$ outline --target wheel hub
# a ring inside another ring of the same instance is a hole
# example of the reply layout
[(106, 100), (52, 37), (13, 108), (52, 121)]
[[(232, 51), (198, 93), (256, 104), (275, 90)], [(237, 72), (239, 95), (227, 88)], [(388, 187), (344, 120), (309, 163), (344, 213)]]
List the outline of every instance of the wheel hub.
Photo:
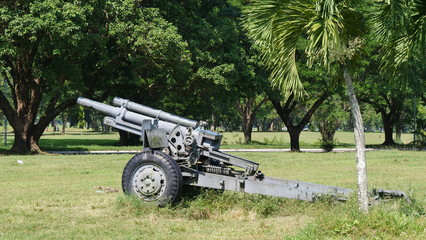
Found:
[(156, 200), (160, 198), (164, 192), (166, 187), (166, 176), (162, 169), (155, 165), (148, 164), (150, 165), (142, 165), (135, 173), (133, 178), (133, 182), (132, 186), (135, 193), (141, 198), (147, 201), (151, 201)]

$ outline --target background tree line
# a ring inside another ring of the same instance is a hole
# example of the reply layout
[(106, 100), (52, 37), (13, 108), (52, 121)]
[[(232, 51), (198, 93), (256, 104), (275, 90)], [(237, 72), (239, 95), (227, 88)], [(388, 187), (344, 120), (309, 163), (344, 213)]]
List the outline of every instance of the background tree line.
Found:
[[(338, 128), (351, 129), (354, 124), (348, 114), (350, 106), (340, 97), (345, 94), (338, 82), (344, 78), (339, 72), (339, 61), (323, 67), (320, 63), (305, 64), (311, 56), (304, 51), (310, 47), (308, 35), (302, 35), (294, 46), (294, 64), (302, 81), (297, 87), (305, 89), (304, 97), (286, 93), (272, 86), (268, 80), (273, 70), (262, 58), (262, 46), (254, 45), (254, 40), (248, 37), (247, 24), (243, 20), (252, 4), (242, 0), (221, 0), (209, 1), (195, 0), (183, 1), (145, 0), (70, 1), (58, 0), (32, 1), (17, 0), (13, 2), (0, 0), (0, 80), (5, 83), (0, 92), (0, 108), (14, 130), (14, 143), (12, 151), (23, 154), (39, 150), (38, 141), (47, 127), (55, 118), (65, 122), (78, 122), (77, 109), (65, 111), (74, 104), (77, 97), (82, 96), (101, 101), (108, 101), (114, 96), (120, 96), (153, 107), (198, 120), (208, 120), (211, 128), (218, 130), (242, 130), (245, 135), (244, 142), (251, 142), (251, 129), (270, 130), (282, 130), (285, 126), (291, 138), (291, 150), (300, 151), (298, 137), (306, 126), (320, 131), (324, 142), (334, 142), (334, 133)], [(391, 3), (364, 4), (355, 17), (366, 27), (360, 30), (365, 38), (356, 59), (357, 64), (349, 69), (359, 98), (367, 129), (382, 128), (385, 132), (384, 144), (394, 144), (392, 132), (413, 131), (424, 132), (425, 122), (424, 68), (421, 42), (404, 52), (407, 57), (395, 63), (387, 54), (394, 53), (395, 46), (403, 41), (414, 41), (424, 23), (423, 1), (408, 1), (407, 6), (397, 0)], [(99, 116), (92, 113), (85, 113), (84, 118), (91, 123), (99, 123)], [(391, 23), (398, 24), (399, 19), (407, 26), (404, 31), (394, 32)], [(296, 1), (280, 1), (290, 6), (298, 6)], [(404, 82), (403, 86), (389, 83), (390, 79)], [(381, 125), (374, 113), (380, 113)], [(404, 9), (403, 19), (398, 18)], [(379, 39), (376, 33), (382, 31)]]

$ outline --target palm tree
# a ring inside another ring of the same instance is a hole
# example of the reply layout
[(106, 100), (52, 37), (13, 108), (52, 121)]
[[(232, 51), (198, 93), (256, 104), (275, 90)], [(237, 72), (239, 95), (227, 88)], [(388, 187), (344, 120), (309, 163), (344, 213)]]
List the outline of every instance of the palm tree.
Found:
[(305, 51), (308, 57), (308, 64), (319, 63), (329, 66), (333, 63), (338, 64), (343, 74), (343, 78), (346, 85), (354, 123), (354, 132), (356, 147), (358, 197), (361, 212), (368, 213), (367, 175), (365, 150), (364, 131), (363, 123), (359, 106), (352, 83), (351, 69), (353, 60), (362, 43), (361, 37), (365, 34), (364, 19), (359, 8), (362, 1), (350, 0), (256, 0), (245, 12), (245, 25), (249, 35), (253, 39), (255, 44), (261, 51), (262, 58), (266, 63), (271, 72), (270, 81), (288, 95), (293, 94), (299, 97), (303, 97), (304, 91), (296, 66), (296, 47), (302, 38), (307, 38), (308, 45)]
[(409, 73), (413, 71), (416, 58), (425, 58), (426, 48), (426, 1), (422, 0), (387, 0), (379, 3), (374, 14), (372, 19), (374, 35), (381, 42), (385, 43), (382, 49), (381, 66), (382, 72), (387, 75), (400, 81), (400, 85), (409, 84), (410, 78)]

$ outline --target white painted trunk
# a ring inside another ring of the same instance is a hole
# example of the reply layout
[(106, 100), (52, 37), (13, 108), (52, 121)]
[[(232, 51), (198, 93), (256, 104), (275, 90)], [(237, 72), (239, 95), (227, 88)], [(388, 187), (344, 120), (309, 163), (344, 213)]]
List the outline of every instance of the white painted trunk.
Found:
[(351, 111), (354, 122), (354, 134), (356, 149), (356, 162), (357, 176), (358, 194), (358, 198), (360, 206), (360, 211), (368, 214), (368, 195), (367, 172), (366, 153), (365, 148), (365, 144), (364, 127), (359, 105), (353, 88), (352, 79), (350, 75), (346, 66), (343, 66), (344, 74), (344, 78), (351, 107)]

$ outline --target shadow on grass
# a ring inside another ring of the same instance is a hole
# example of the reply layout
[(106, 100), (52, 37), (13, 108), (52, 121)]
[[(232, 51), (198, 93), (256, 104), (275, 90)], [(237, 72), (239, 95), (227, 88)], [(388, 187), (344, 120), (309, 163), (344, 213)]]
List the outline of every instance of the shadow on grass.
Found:
[(45, 151), (85, 151), (103, 149), (110, 147), (117, 147), (118, 140), (102, 139), (40, 139), (40, 147)]
[(16, 154), (12, 152), (8, 149), (4, 148), (0, 148), (0, 155), (13, 155)]
[(103, 136), (108, 135), (114, 135), (117, 133), (115, 132), (110, 132), (92, 131), (83, 131), (85, 132), (77, 131), (67, 131), (66, 134), (62, 134), (61, 132), (57, 132), (53, 133), (53, 132), (44, 133), (43, 136), (76, 136), (93, 135), (99, 135)]
[(385, 145), (381, 144), (371, 145), (366, 145), (367, 148), (371, 148), (385, 150), (392, 150), (411, 151), (426, 151), (426, 143), (418, 141), (414, 142), (413, 142), (406, 144), (400, 144), (396, 143), (391, 145)]
[(348, 148), (354, 147), (354, 144), (348, 143), (343, 143), (337, 142), (339, 143), (336, 143), (335, 147), (339, 147)]

